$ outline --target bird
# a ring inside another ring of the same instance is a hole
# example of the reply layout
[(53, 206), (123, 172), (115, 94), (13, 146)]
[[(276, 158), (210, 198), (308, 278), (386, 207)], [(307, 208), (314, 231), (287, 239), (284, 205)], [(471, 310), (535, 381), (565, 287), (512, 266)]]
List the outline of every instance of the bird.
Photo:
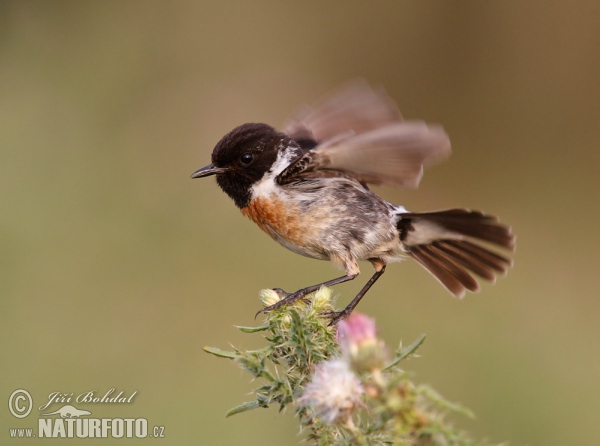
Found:
[(376, 271), (344, 310), (328, 312), (332, 325), (348, 317), (367, 292), (386, 270), (387, 264), (412, 258), (428, 271), (454, 296), (462, 298), (466, 291), (477, 292), (480, 286), (474, 275), (494, 283), (498, 274), (504, 275), (512, 265), (510, 254), (501, 253), (491, 245), (509, 252), (515, 250), (515, 237), (510, 227), (500, 223), (498, 218), (475, 210), (456, 208), (427, 212), (413, 212), (385, 200), (371, 190), (368, 185), (384, 185), (409, 188), (417, 188), (425, 167), (447, 158), (451, 151), (449, 138), (442, 126), (415, 120), (404, 120), (396, 104), (382, 87), (374, 87), (364, 80), (355, 80), (340, 87), (311, 107), (303, 106), (289, 118), (280, 132), (266, 123), (245, 123), (235, 128), (221, 138), (212, 151), (211, 163), (191, 174), (192, 179), (216, 176), (216, 183), (234, 202), (241, 212), (278, 243), (296, 253), (313, 259), (328, 260), (345, 275), (289, 293), (280, 288), (272, 288), (281, 296), (279, 301), (258, 311), (265, 313), (304, 298), (323, 286), (329, 287), (355, 279), (360, 271), (358, 262), (369, 261)]

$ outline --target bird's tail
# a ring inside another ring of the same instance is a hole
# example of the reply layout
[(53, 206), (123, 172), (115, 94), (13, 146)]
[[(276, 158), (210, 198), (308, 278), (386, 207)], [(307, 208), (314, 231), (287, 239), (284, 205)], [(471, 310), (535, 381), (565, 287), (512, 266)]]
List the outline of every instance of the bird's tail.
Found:
[(494, 282), (497, 274), (505, 274), (512, 263), (511, 259), (490, 249), (481, 242), (492, 244), (513, 251), (515, 247), (515, 238), (510, 228), (499, 223), (496, 217), (486, 215), (481, 212), (462, 209), (451, 209), (426, 213), (401, 213), (398, 225), (400, 239), (407, 253), (418, 262), (435, 277), (455, 296), (463, 297), (466, 290), (475, 292), (479, 290), (479, 283), (471, 276), (471, 272), (486, 280)]

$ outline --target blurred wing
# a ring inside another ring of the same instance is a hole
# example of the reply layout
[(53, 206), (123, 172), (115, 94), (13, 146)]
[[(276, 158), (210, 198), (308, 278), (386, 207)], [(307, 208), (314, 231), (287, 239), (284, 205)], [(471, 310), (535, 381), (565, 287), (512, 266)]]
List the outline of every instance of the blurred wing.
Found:
[(379, 184), (386, 184), (403, 187), (417, 187), (422, 176), (424, 166), (441, 160), (450, 155), (450, 140), (441, 126), (429, 125), (419, 121), (409, 121), (407, 122), (398, 122), (358, 134), (345, 134), (319, 144), (283, 171), (277, 180), (282, 184), (300, 176), (306, 177), (335, 175), (334, 171), (340, 171), (364, 183)]
[(365, 80), (356, 80), (341, 87), (315, 105), (312, 109), (307, 106), (301, 109), (284, 124), (283, 132), (296, 141), (302, 141), (311, 140), (317, 143), (351, 132), (358, 134), (384, 126), (402, 121), (402, 117), (394, 101), (387, 95), (383, 89), (373, 89)]

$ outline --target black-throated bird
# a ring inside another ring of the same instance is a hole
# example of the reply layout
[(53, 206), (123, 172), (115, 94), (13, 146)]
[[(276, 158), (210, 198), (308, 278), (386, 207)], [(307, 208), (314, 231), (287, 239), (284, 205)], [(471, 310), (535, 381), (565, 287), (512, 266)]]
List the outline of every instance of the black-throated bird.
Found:
[(354, 279), (359, 273), (358, 261), (370, 261), (376, 272), (344, 310), (330, 315), (333, 323), (349, 315), (372, 285), (383, 273), (388, 263), (412, 257), (434, 276), (453, 296), (462, 297), (466, 290), (477, 291), (480, 286), (471, 273), (493, 282), (498, 273), (504, 274), (512, 263), (509, 258), (490, 249), (488, 243), (513, 251), (515, 239), (509, 227), (500, 224), (496, 218), (477, 211), (454, 209), (421, 213), (409, 212), (404, 207), (391, 204), (369, 190), (367, 184), (384, 184), (402, 187), (417, 187), (425, 166), (450, 155), (450, 141), (442, 127), (418, 121), (404, 121), (394, 102), (380, 89), (373, 89), (366, 82), (358, 81), (346, 85), (312, 108), (304, 107), (290, 119), (281, 133), (265, 123), (248, 123), (233, 129), (218, 142), (212, 153), (212, 163), (192, 174), (192, 179), (216, 175), (217, 183), (243, 213), (276, 241), (290, 250), (311, 258), (328, 260), (345, 271), (344, 276), (289, 293), (277, 288), (282, 298), (278, 303), (262, 310), (266, 312), (302, 298), (323, 286), (330, 286)]

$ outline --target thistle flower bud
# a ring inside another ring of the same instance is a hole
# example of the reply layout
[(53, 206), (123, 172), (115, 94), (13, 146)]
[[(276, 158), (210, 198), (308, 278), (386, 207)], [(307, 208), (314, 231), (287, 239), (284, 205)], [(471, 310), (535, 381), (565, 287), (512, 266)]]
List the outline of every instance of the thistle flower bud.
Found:
[(316, 291), (312, 299), (312, 304), (314, 309), (318, 312), (332, 309), (331, 305), (332, 297), (332, 290), (326, 287), (322, 287), (317, 291)]
[(271, 289), (264, 289), (259, 292), (259, 297), (263, 306), (267, 307), (275, 304), (281, 300), (279, 294), (275, 291)]
[(341, 348), (343, 357), (349, 362), (353, 369), (360, 373), (365, 372), (371, 372), (374, 370), (383, 368), (387, 356), (387, 352), (383, 341), (379, 340), (376, 335), (377, 331), (374, 320), (366, 316), (359, 313), (352, 313), (348, 318), (339, 322), (337, 334), (337, 341)]
[(361, 397), (365, 393), (359, 380), (350, 369), (348, 363), (342, 359), (336, 358), (316, 365), (310, 382), (306, 384), (302, 395), (298, 400), (299, 405), (305, 407), (311, 407), (315, 413), (322, 421), (330, 424), (347, 422), (352, 413), (361, 404)]

